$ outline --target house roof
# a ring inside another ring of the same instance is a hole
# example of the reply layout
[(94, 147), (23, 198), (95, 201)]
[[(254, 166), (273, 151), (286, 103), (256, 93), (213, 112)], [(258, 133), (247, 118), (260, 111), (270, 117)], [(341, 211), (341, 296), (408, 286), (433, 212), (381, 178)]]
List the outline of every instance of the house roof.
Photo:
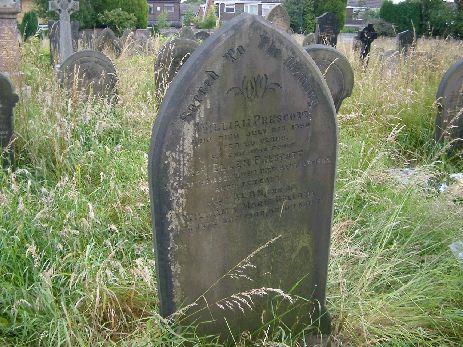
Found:
[(348, 0), (347, 3), (347, 7), (353, 7), (372, 8), (370, 9), (377, 8), (381, 8), (382, 4), (385, 1), (383, 0)]

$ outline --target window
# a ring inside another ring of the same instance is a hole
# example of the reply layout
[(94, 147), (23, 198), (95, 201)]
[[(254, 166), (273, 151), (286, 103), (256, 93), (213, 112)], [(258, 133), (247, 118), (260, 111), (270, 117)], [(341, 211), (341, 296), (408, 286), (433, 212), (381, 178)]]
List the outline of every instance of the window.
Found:
[(235, 4), (231, 4), (233, 5), (225, 5), (225, 7), (224, 12), (227, 13), (235, 13)]
[(158, 6), (157, 5), (156, 11), (159, 12), (161, 11), (161, 8)]
[(255, 15), (259, 14), (258, 13), (258, 5), (256, 4), (249, 4), (244, 6), (244, 12)]
[(154, 14), (154, 6), (153, 4), (149, 4), (148, 7), (148, 11), (150, 15)]
[(262, 16), (265, 17), (266, 17), (273, 8), (277, 5), (279, 4), (262, 4)]
[(174, 5), (164, 5), (164, 10), (168, 13), (174, 13)]

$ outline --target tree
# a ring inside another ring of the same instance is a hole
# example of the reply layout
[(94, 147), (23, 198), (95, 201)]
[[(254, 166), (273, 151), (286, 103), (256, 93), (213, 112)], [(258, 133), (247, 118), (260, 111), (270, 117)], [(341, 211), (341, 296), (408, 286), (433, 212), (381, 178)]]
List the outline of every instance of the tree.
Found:
[(190, 5), (184, 15), (183, 24), (185, 26), (190, 26), (193, 22), (194, 18), (194, 14), (192, 9)]
[(392, 23), (397, 27), (397, 31), (414, 30), (417, 34), (421, 34), (423, 20), (422, 19), (422, 5), (420, 0), (406, 0), (402, 2), (397, 4), (393, 4), (391, 0), (386, 0), (383, 4), (380, 10), (380, 17), (386, 21)]
[(32, 11), (25, 13), (22, 21), (20, 27), (21, 36), (22, 36), (24, 40), (26, 40), (30, 37), (36, 34), (36, 33), (38, 29), (38, 17), (36, 12)]
[(156, 25), (158, 29), (162, 29), (168, 27), (168, 14), (164, 11), (160, 13), (157, 19), (157, 23)]
[(132, 28), (136, 25), (137, 19), (134, 14), (125, 12), (119, 8), (109, 11), (104, 11), (104, 13), (99, 15), (99, 20), (113, 30), (115, 34), (119, 36), (127, 29)]
[(314, 0), (304, 0), (303, 15), (303, 23), (304, 31), (308, 33), (316, 31), (315, 30), (316, 25), (315, 16), (315, 7)]

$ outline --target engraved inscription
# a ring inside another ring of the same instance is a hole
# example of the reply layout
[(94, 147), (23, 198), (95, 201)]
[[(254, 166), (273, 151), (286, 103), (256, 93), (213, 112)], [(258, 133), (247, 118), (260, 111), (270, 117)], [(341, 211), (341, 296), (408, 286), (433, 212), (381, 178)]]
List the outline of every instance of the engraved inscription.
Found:
[(233, 87), (228, 90), (227, 93), (228, 94), (233, 91), (235, 96), (239, 95), (243, 96), (246, 100), (251, 100), (258, 98), (263, 98), (268, 91), (274, 91), (278, 88), (281, 89), (281, 85), (278, 83), (270, 83), (267, 74), (262, 75), (258, 75), (251, 78), (245, 76), (243, 79), (240, 87)]

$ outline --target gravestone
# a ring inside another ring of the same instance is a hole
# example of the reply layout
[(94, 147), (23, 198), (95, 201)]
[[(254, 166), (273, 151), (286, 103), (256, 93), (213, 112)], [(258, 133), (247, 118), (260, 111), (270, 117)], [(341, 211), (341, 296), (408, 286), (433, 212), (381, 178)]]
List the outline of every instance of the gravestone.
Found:
[(354, 72), (347, 58), (340, 52), (334, 48), (324, 45), (317, 44), (305, 47), (307, 52), (315, 62), (326, 81), (335, 105), (336, 110), (338, 112), (344, 99), (351, 96), (354, 84)]
[(409, 30), (405, 30), (407, 31), (400, 32), (397, 36), (397, 50), (402, 54), (407, 55), (412, 48), (414, 47), (415, 43), (415, 37), (413, 31)]
[(319, 44), (330, 45), (336, 48), (337, 42), (337, 38), (339, 34), (340, 30), (340, 25), (339, 21), (337, 17), (333, 12), (327, 12), (316, 18), (316, 43)]
[(6, 167), (14, 164), (13, 130), (13, 109), (18, 101), (19, 100), (18, 96), (14, 91), (13, 85), (7, 76), (0, 72), (0, 143), (2, 151), (2, 162), (4, 167)]
[(117, 57), (121, 56), (122, 50), (122, 45), (119, 39), (115, 34), (110, 28), (106, 28), (98, 33), (94, 39), (94, 49), (103, 53), (106, 51), (109, 51)]
[(281, 4), (276, 6), (268, 13), (266, 19), (282, 30), (286, 32), (289, 32), (290, 28), (290, 17), (288, 13), (284, 7)]
[(65, 88), (70, 91), (76, 90), (86, 97), (93, 95), (99, 97), (106, 97), (110, 98), (116, 94), (117, 82), (118, 81), (115, 67), (111, 60), (101, 52), (90, 50), (84, 50), (73, 54), (64, 61), (60, 67), (59, 74), (60, 81)]
[(162, 46), (157, 56), (154, 67), (154, 75), (156, 91), (156, 96), (158, 101), (161, 100), (164, 95), (167, 88), (179, 70), (193, 52), (199, 45), (196, 41), (183, 38), (175, 38)]
[(195, 35), (195, 39), (203, 41), (204, 40), (208, 38), (209, 36), (210, 38), (210, 33), (206, 31), (202, 30), (200, 31), (198, 31)]
[(367, 64), (372, 42), (378, 38), (378, 35), (375, 30), (373, 26), (373, 24), (369, 24), (361, 30), (358, 34), (358, 39), (359, 39), (361, 43), (361, 47), (360, 58), (363, 62)]
[(307, 53), (286, 34), (258, 16), (242, 14), (229, 22), (201, 46), (186, 63), (167, 92), (156, 119), (153, 130), (149, 163), (151, 201), (155, 239), (161, 316), (167, 317), (175, 313), (181, 324), (198, 324), (198, 334), (219, 334), (223, 340), (230, 339), (230, 331), (236, 336), (245, 331), (254, 331), (277, 316), (295, 333), (312, 324), (324, 334), (330, 333), (330, 319), (325, 307), (325, 296), (337, 150), (337, 132), (334, 105), (327, 86), (319, 70)]
[(195, 34), (191, 27), (187, 26), (185, 26), (181, 28), (179, 32), (179, 37), (192, 40), (195, 40)]
[(53, 0), (49, 2), (49, 11), (51, 11), (59, 13), (60, 20), (59, 31), (59, 60), (60, 64), (64, 62), (73, 52), (72, 41), (72, 32), (70, 16), (72, 13), (79, 10), (79, 2), (72, 0)]
[(18, 38), (19, 34), (17, 28), (17, 14), (21, 12), (21, 6), (19, 1), (15, 0), (0, 0), (0, 72), (4, 72), (8, 74), (17, 85), (21, 83), (20, 63), (21, 59), (19, 39)]
[[(54, 21), (50, 20), (48, 23), (48, 33), (50, 45), (50, 53), (51, 65), (55, 66), (59, 64), (59, 54), (60, 50), (59, 47), (60, 37), (59, 39), (60, 21)], [(71, 25), (72, 47), (74, 53), (78, 50), (80, 35), (79, 31), (80, 27), (80, 23), (77, 21), (71, 21)], [(85, 36), (84, 41), (85, 43)]]
[(315, 33), (309, 33), (304, 37), (303, 44), (304, 48), (306, 46), (312, 45), (316, 43), (316, 38)]
[(463, 147), (463, 66), (463, 60), (460, 60), (448, 69), (441, 81), (438, 90), (436, 98), (438, 107), (438, 113), (436, 119), (435, 139), (439, 142), (452, 142), (452, 148), (459, 148)]

